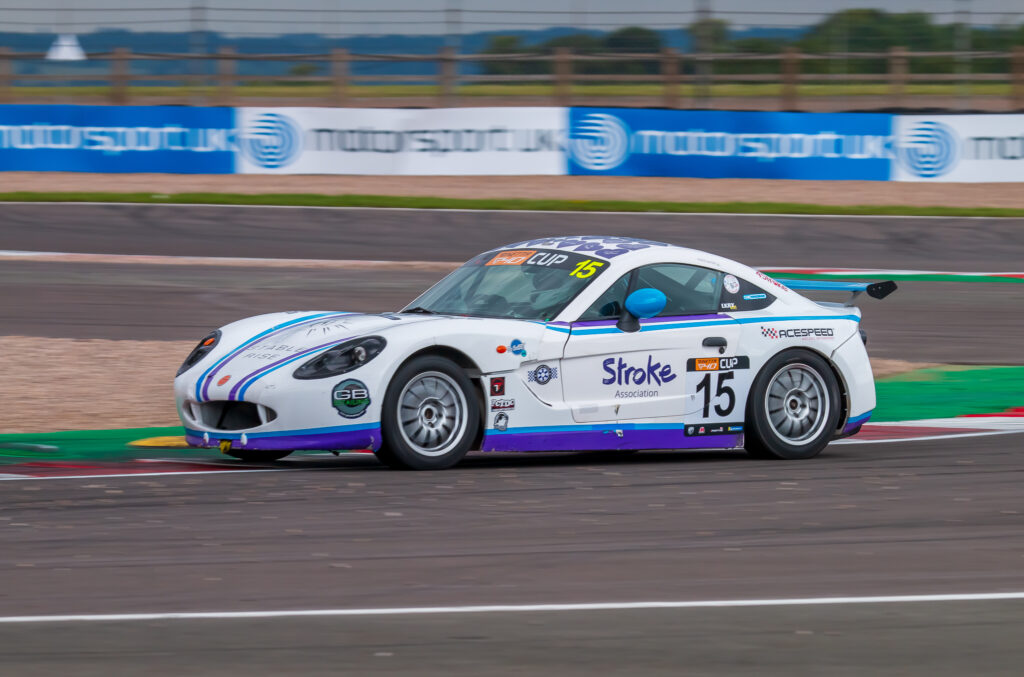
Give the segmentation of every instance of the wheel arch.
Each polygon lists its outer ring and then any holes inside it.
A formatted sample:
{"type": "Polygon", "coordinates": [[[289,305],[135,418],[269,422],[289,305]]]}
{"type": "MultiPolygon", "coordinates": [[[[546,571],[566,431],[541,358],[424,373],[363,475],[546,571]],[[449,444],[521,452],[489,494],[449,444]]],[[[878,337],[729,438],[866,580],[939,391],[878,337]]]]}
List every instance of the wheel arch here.
{"type": "Polygon", "coordinates": [[[426,356],[434,356],[446,358],[453,362],[463,370],[473,385],[479,406],[480,416],[480,424],[470,449],[480,449],[486,425],[487,403],[481,379],[482,372],[476,362],[464,352],[451,346],[437,344],[425,347],[411,353],[396,366],[396,372],[412,360],[426,356]]]}
{"type": "Polygon", "coordinates": [[[754,378],[754,382],[762,375],[769,361],[782,354],[792,352],[804,352],[811,353],[823,359],[833,373],[840,392],[840,409],[837,426],[833,433],[833,437],[843,431],[849,414],[849,388],[843,375],[831,358],[829,354],[810,346],[795,346],[786,348],[770,355],[766,358],[754,378]]]}

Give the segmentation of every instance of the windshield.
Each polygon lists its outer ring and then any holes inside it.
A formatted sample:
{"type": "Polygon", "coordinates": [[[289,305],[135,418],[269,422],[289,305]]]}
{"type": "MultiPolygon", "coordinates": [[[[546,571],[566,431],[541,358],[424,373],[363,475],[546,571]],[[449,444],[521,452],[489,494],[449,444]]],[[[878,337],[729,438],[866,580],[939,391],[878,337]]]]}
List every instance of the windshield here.
{"type": "Polygon", "coordinates": [[[415,300],[402,312],[413,312],[547,321],[555,318],[569,302],[609,266],[606,260],[577,253],[545,249],[522,249],[485,253],[473,259],[446,277],[415,300]]]}

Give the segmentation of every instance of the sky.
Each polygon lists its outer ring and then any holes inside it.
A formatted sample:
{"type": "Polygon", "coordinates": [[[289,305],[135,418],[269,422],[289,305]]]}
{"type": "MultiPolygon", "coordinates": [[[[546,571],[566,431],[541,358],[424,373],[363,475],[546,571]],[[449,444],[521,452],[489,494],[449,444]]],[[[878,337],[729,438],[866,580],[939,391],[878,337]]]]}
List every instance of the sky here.
{"type": "Polygon", "coordinates": [[[729,21],[735,27],[768,26],[791,27],[816,23],[824,16],[842,9],[881,6],[892,12],[918,11],[938,14],[935,20],[944,23],[956,20],[957,12],[969,10],[975,25],[1017,24],[1024,22],[1024,0],[809,0],[626,0],[478,0],[263,0],[35,0],[0,0],[0,31],[88,33],[100,27],[118,27],[143,31],[185,31],[196,21],[208,29],[235,35],[267,36],[284,32],[303,33],[313,32],[340,37],[362,34],[439,34],[565,26],[609,30],[628,25],[668,28],[684,26],[694,21],[697,5],[704,1],[711,7],[712,15],[729,21]],[[193,4],[206,8],[199,12],[192,11],[193,4]]]}

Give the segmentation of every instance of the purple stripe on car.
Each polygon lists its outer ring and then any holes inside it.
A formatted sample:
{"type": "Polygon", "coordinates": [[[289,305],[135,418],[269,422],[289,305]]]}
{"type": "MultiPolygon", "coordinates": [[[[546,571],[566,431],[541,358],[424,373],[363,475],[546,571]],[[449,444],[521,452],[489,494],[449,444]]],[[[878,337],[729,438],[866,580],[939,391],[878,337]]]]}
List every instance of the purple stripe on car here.
{"type": "Polygon", "coordinates": [[[620,438],[614,429],[600,430],[568,431],[489,434],[485,435],[481,449],[485,451],[569,451],[651,449],[690,449],[735,448],[742,446],[743,434],[731,434],[687,437],[682,429],[624,429],[620,438]]]}
{"type": "Polygon", "coordinates": [[[312,347],[299,352],[290,354],[272,363],[259,368],[243,377],[237,381],[228,394],[228,399],[233,400],[239,389],[250,379],[255,380],[262,374],[273,369],[277,366],[285,362],[297,359],[327,347],[332,346],[350,339],[351,337],[346,337],[333,340],[329,342],[312,347]]]}
{"type": "MultiPolygon", "coordinates": [[[[270,437],[249,437],[245,445],[241,445],[238,434],[225,435],[222,439],[231,439],[233,448],[250,450],[377,450],[380,446],[382,437],[380,427],[369,429],[300,435],[290,435],[270,437]]],[[[216,432],[209,432],[209,442],[204,442],[202,435],[190,434],[195,431],[187,431],[186,440],[189,445],[200,447],[217,447],[221,439],[216,432]]]]}
{"type": "Polygon", "coordinates": [[[866,413],[848,420],[843,429],[841,436],[848,436],[854,434],[870,419],[872,412],[868,412],[866,413]]]}
{"type": "Polygon", "coordinates": [[[210,384],[217,373],[226,365],[243,351],[256,345],[285,331],[289,331],[312,322],[331,319],[352,314],[348,312],[339,312],[337,313],[326,313],[314,315],[297,322],[287,322],[280,328],[265,334],[250,338],[220,361],[213,369],[209,371],[203,383],[199,399],[208,401],[210,384]]]}

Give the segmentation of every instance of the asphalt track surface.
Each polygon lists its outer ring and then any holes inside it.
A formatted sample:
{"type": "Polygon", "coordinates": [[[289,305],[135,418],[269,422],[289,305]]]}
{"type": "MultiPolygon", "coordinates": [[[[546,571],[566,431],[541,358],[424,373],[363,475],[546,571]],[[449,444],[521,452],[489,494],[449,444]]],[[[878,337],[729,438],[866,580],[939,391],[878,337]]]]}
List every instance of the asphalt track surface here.
{"type": "MultiPolygon", "coordinates": [[[[0,481],[0,616],[693,600],[721,600],[1022,591],[1024,582],[1021,434],[948,440],[833,446],[813,462],[751,462],[741,453],[642,453],[626,457],[577,455],[477,456],[443,474],[386,471],[371,457],[300,457],[274,465],[290,472],[0,481]]],[[[809,606],[109,622],[0,623],[1,674],[438,674],[599,674],[1018,675],[1024,659],[1024,600],[809,606]]],[[[0,248],[78,252],[457,261],[496,244],[554,232],[639,235],[708,249],[757,265],[1019,270],[1024,254],[1023,222],[616,215],[507,214],[6,205],[0,208],[0,248]]],[[[6,263],[0,264],[0,333],[186,339],[234,316],[287,307],[392,308],[435,274],[355,272],[6,263]]],[[[907,285],[888,300],[864,303],[872,349],[907,359],[1019,362],[1021,307],[1017,285],[907,285]]]]}
{"type": "MultiPolygon", "coordinates": [[[[0,249],[109,254],[394,260],[399,261],[461,261],[493,246],[554,233],[631,235],[706,249],[754,265],[924,269],[962,271],[1017,271],[1024,260],[1024,219],[919,219],[704,215],[532,213],[341,209],[247,208],[128,205],[11,205],[0,207],[0,249]]],[[[0,266],[0,333],[59,337],[154,339],[193,339],[228,321],[255,314],[287,309],[331,309],[376,312],[401,308],[442,275],[411,270],[361,271],[26,262],[7,262],[0,266]]],[[[1020,329],[1024,298],[1017,285],[907,282],[888,300],[862,302],[871,353],[878,357],[924,361],[1003,364],[1022,364],[1020,329]]]]}
{"type": "MultiPolygon", "coordinates": [[[[279,463],[295,472],[0,482],[1,615],[361,608],[934,594],[1024,590],[1020,435],[930,442],[833,446],[817,461],[786,463],[754,462],[739,453],[643,453],[623,458],[578,455],[477,457],[443,474],[384,471],[371,457],[309,457],[279,463]]],[[[1024,600],[1004,601],[715,609],[621,610],[334,618],[292,618],[0,624],[0,661],[6,674],[359,674],[412,672],[426,674],[869,674],[1017,674],[1024,655],[1024,600]]]]}

